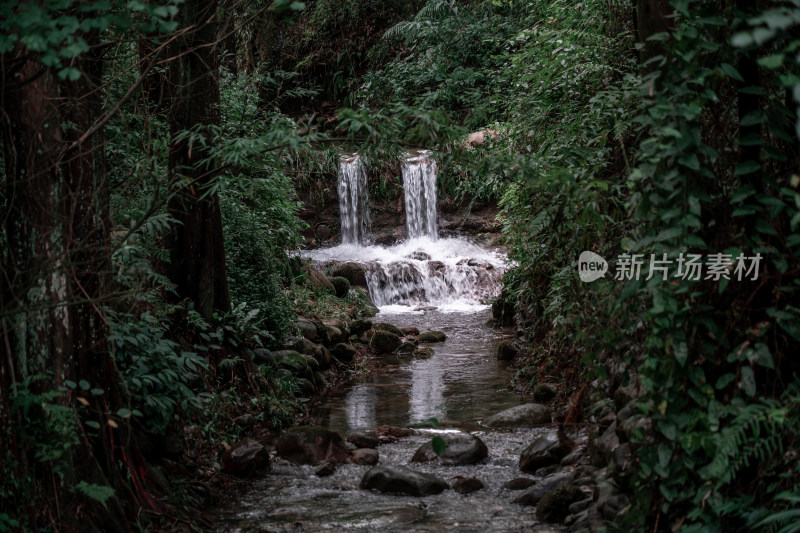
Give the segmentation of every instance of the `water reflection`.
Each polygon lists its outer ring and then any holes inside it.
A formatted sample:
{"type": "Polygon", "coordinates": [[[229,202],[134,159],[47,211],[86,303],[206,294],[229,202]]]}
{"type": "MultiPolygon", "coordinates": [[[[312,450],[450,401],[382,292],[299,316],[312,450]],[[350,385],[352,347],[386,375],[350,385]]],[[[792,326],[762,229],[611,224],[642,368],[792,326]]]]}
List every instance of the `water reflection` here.
{"type": "Polygon", "coordinates": [[[414,362],[411,366],[411,387],[409,391],[409,414],[411,422],[421,422],[431,418],[441,419],[445,418],[445,400],[444,396],[445,388],[444,378],[445,370],[443,366],[445,362],[439,357],[435,356],[428,360],[414,362]]]}
{"type": "Polygon", "coordinates": [[[324,402],[312,411],[312,423],[326,426],[345,434],[352,431],[372,429],[383,424],[402,426],[435,418],[440,422],[457,423],[471,423],[520,402],[519,398],[508,389],[510,374],[503,364],[497,363],[494,352],[503,334],[483,324],[490,315],[487,309],[476,313],[441,313],[381,315],[376,321],[386,321],[401,327],[417,327],[423,331],[439,329],[448,334],[446,342],[429,345],[436,352],[430,359],[405,360],[397,364],[388,364],[373,374],[331,393],[324,402]]]}
{"type": "Polygon", "coordinates": [[[370,385],[362,384],[354,387],[345,397],[345,406],[347,423],[349,428],[356,429],[354,428],[362,429],[375,428],[377,425],[376,411],[377,395],[375,388],[370,385]]]}

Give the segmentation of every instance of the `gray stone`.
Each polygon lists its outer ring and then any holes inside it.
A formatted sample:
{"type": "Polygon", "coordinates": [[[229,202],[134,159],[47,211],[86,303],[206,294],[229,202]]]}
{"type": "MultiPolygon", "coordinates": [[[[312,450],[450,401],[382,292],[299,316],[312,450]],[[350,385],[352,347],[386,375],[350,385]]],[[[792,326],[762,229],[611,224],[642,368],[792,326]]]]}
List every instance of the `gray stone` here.
{"type": "Polygon", "coordinates": [[[358,448],[352,452],[351,459],[353,463],[361,465],[376,465],[379,460],[379,453],[375,449],[369,448],[358,448]]]}
{"type": "Polygon", "coordinates": [[[234,423],[239,426],[243,428],[250,428],[254,426],[256,422],[256,418],[251,414],[247,413],[249,414],[244,414],[233,419],[234,423]]]}
{"type": "Polygon", "coordinates": [[[550,407],[541,404],[534,403],[530,404],[525,404],[511,408],[491,416],[482,422],[484,425],[490,427],[504,428],[525,427],[533,427],[550,423],[552,417],[550,407]]]}
{"type": "Polygon", "coordinates": [[[530,444],[521,454],[519,462],[520,469],[525,472],[534,473],[539,469],[546,466],[558,464],[571,450],[571,443],[562,435],[557,431],[551,431],[539,437],[530,444]]]}
{"type": "Polygon", "coordinates": [[[435,476],[416,471],[399,465],[377,465],[368,470],[364,475],[361,481],[360,488],[366,490],[377,490],[381,492],[400,494],[405,494],[413,496],[424,496],[438,494],[449,488],[447,482],[435,476]]]}
{"type": "Polygon", "coordinates": [[[328,461],[336,463],[342,463],[347,459],[349,452],[343,438],[336,432],[323,427],[311,426],[304,426],[291,429],[283,433],[279,438],[276,444],[276,451],[278,455],[296,464],[309,464],[316,465],[328,461]]]}
{"type": "Polygon", "coordinates": [[[435,453],[432,445],[432,441],[424,444],[418,448],[411,460],[413,462],[418,462],[425,463],[440,460],[442,465],[466,465],[477,464],[488,456],[488,450],[484,442],[476,436],[466,433],[446,433],[439,436],[444,440],[446,447],[443,455],[439,456],[435,453]]]}
{"type": "Polygon", "coordinates": [[[570,505],[585,498],[584,493],[577,487],[569,485],[561,485],[543,496],[537,505],[536,514],[537,519],[547,522],[556,523],[561,523],[570,513],[570,505]]]}
{"type": "Polygon", "coordinates": [[[351,286],[366,288],[368,287],[365,272],[363,265],[353,262],[346,262],[336,267],[332,273],[334,277],[341,277],[346,279],[351,286]]]}
{"type": "Polygon", "coordinates": [[[264,364],[272,366],[276,365],[275,364],[275,360],[272,352],[266,349],[262,348],[257,348],[253,350],[253,362],[257,364],[264,364]]]}
{"type": "Polygon", "coordinates": [[[360,433],[353,433],[347,436],[347,441],[353,443],[359,448],[375,448],[380,445],[380,441],[377,436],[368,434],[360,433]]]}
{"type": "Polygon", "coordinates": [[[612,456],[613,451],[618,447],[620,443],[616,431],[617,424],[615,420],[605,431],[601,436],[593,441],[592,448],[593,448],[592,459],[594,465],[600,467],[607,465],[612,456]]]}
{"type": "Polygon", "coordinates": [[[340,328],[332,325],[325,325],[324,327],[332,344],[340,343],[346,340],[346,337],[340,328]]]}
{"type": "Polygon", "coordinates": [[[228,474],[240,476],[245,476],[257,470],[265,468],[269,469],[269,455],[264,446],[254,440],[247,438],[238,446],[228,449],[224,455],[222,461],[222,471],[228,474]]]}
{"type": "Polygon", "coordinates": [[[452,488],[456,493],[463,494],[467,494],[472,493],[484,488],[484,483],[480,480],[474,477],[467,477],[463,478],[459,478],[453,483],[452,488]]]}
{"type": "Polygon", "coordinates": [[[578,463],[583,460],[588,460],[588,447],[585,445],[580,445],[573,450],[561,459],[560,463],[562,466],[573,465],[578,463]]]}
{"type": "Polygon", "coordinates": [[[335,463],[330,462],[326,462],[316,470],[315,473],[318,477],[326,477],[331,475],[335,473],[337,467],[335,463]]]}
{"type": "Polygon", "coordinates": [[[305,338],[313,342],[318,342],[321,338],[318,330],[316,325],[310,320],[306,318],[302,317],[298,317],[297,324],[298,328],[303,336],[305,338]]]}
{"type": "Polygon", "coordinates": [[[558,390],[555,385],[547,383],[541,383],[536,385],[533,391],[533,396],[535,401],[543,403],[547,403],[553,400],[558,394],[558,390]]]}
{"type": "Polygon", "coordinates": [[[506,483],[503,488],[511,491],[524,490],[536,484],[535,480],[528,478],[515,478],[506,483]]]}
{"type": "Polygon", "coordinates": [[[565,485],[571,481],[573,477],[572,472],[559,472],[546,477],[531,487],[515,500],[514,503],[529,506],[534,506],[538,504],[542,497],[551,491],[562,485],[565,485]]]}

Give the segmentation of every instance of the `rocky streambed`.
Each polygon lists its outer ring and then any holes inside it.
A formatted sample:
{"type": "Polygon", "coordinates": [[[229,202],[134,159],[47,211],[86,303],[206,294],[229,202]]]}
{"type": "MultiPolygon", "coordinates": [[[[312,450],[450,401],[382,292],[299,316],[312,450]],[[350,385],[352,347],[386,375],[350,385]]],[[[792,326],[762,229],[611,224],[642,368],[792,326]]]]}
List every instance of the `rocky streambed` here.
{"type": "Polygon", "coordinates": [[[581,425],[561,430],[553,421],[563,409],[549,403],[556,397],[552,386],[539,387],[536,399],[521,399],[508,388],[511,373],[497,357],[497,349],[505,334],[486,325],[489,310],[467,313],[421,312],[382,316],[403,332],[423,327],[446,332],[444,341],[425,343],[433,353],[418,357],[386,354],[380,370],[332,392],[311,413],[312,426],[288,430],[263,451],[269,453],[266,475],[257,479],[242,496],[213,513],[220,531],[561,531],[586,529],[600,521],[599,507],[616,494],[597,480],[600,469],[592,465],[588,435],[581,425]]]}

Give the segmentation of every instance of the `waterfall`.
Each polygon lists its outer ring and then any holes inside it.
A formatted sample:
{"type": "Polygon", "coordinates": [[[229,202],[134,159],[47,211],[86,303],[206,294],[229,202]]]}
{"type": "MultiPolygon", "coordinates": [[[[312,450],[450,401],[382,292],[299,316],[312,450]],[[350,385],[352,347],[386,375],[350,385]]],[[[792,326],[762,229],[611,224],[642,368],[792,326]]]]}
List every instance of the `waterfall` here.
{"type": "Polygon", "coordinates": [[[411,239],[421,237],[427,237],[433,240],[438,239],[436,183],[436,162],[429,157],[430,152],[422,151],[405,160],[402,167],[406,212],[407,237],[411,239]]]}
{"type": "Polygon", "coordinates": [[[359,156],[355,154],[342,157],[340,161],[338,190],[342,240],[342,244],[368,244],[370,236],[371,224],[368,199],[366,170],[359,156]]]}

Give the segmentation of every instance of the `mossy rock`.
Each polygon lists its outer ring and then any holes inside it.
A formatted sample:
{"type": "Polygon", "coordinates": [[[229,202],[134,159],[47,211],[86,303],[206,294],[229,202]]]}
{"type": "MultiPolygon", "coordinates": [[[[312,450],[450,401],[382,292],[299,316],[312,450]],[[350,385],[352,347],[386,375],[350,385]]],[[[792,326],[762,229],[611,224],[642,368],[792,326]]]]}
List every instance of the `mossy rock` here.
{"type": "Polygon", "coordinates": [[[331,354],[339,360],[344,362],[348,362],[352,360],[355,355],[356,351],[354,347],[350,344],[344,343],[337,343],[331,350],[331,354]]]}
{"type": "Polygon", "coordinates": [[[403,342],[395,351],[395,353],[400,356],[405,356],[412,355],[417,349],[416,345],[411,342],[403,342]]]}
{"type": "Polygon", "coordinates": [[[287,369],[298,375],[305,373],[307,370],[309,365],[307,357],[294,350],[280,350],[272,353],[278,366],[282,368],[287,369]]]}
{"type": "Polygon", "coordinates": [[[432,348],[420,348],[415,350],[412,354],[413,358],[423,359],[428,358],[433,356],[435,352],[432,348]]]}
{"type": "Polygon", "coordinates": [[[333,287],[335,291],[335,295],[339,298],[344,298],[348,293],[351,287],[350,282],[345,277],[336,276],[328,278],[333,287]]]}
{"type": "Polygon", "coordinates": [[[370,344],[377,352],[390,354],[395,352],[395,351],[402,343],[401,338],[394,334],[384,330],[372,330],[373,332],[370,344]]]}
{"type": "Polygon", "coordinates": [[[352,335],[357,335],[372,328],[373,324],[370,320],[362,319],[358,319],[350,323],[349,327],[352,335]]]}
{"type": "Polygon", "coordinates": [[[418,340],[421,343],[431,343],[444,342],[447,338],[445,333],[440,331],[429,331],[419,335],[418,340]]]}
{"type": "Polygon", "coordinates": [[[402,338],[404,334],[400,329],[393,325],[388,323],[376,323],[373,325],[373,329],[378,330],[387,331],[402,338]]]}
{"type": "Polygon", "coordinates": [[[518,352],[514,346],[513,341],[507,341],[499,342],[497,349],[497,361],[503,361],[508,362],[513,360],[516,356],[518,352]]]}

